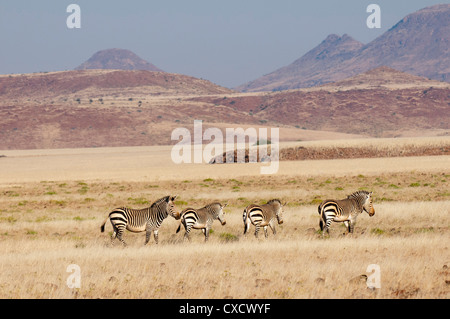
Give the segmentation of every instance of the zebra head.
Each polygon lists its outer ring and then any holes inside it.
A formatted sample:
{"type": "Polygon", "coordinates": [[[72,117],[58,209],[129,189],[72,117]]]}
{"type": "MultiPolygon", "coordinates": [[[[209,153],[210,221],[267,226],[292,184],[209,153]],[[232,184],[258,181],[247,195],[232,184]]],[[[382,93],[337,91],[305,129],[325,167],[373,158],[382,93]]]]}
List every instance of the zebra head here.
{"type": "Polygon", "coordinates": [[[218,214],[217,212],[217,217],[221,223],[222,226],[226,224],[226,221],[224,217],[225,213],[223,210],[223,208],[227,206],[227,204],[222,205],[219,203],[218,202],[219,207],[218,214]]]}
{"type": "Polygon", "coordinates": [[[278,224],[283,224],[283,205],[284,207],[287,203],[287,202],[283,204],[281,202],[279,199],[272,199],[266,204],[270,204],[273,206],[277,220],[278,224]]]}
{"type": "Polygon", "coordinates": [[[282,205],[280,201],[280,207],[276,215],[277,217],[278,224],[283,224],[283,214],[284,212],[283,207],[288,203],[286,202],[283,204],[282,205]]]}
{"type": "Polygon", "coordinates": [[[365,203],[364,201],[363,207],[364,211],[369,214],[370,218],[371,217],[375,214],[375,210],[373,206],[373,202],[372,197],[373,192],[371,192],[366,194],[365,203]]]}
{"type": "Polygon", "coordinates": [[[177,220],[179,220],[181,216],[180,212],[176,212],[175,206],[174,202],[177,197],[177,195],[173,196],[170,196],[170,195],[166,197],[167,207],[166,205],[166,210],[167,214],[171,216],[177,220]]]}
{"type": "Polygon", "coordinates": [[[358,191],[354,193],[348,196],[349,197],[346,198],[355,200],[358,204],[360,208],[366,212],[371,218],[375,213],[375,211],[373,206],[372,195],[374,193],[370,192],[370,193],[366,191],[358,191]]]}

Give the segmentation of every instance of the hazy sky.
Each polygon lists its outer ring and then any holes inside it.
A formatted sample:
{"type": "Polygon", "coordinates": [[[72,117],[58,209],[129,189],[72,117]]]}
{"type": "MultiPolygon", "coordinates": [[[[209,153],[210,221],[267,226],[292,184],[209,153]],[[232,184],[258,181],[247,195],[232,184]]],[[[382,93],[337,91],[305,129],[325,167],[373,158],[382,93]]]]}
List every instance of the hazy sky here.
{"type": "Polygon", "coordinates": [[[450,2],[446,0],[437,1],[429,0],[322,0],[310,1],[288,0],[178,0],[148,1],[64,0],[16,1],[0,0],[0,74],[71,70],[89,58],[96,51],[109,48],[119,48],[128,49],[167,72],[180,73],[202,78],[227,87],[233,87],[261,76],[293,62],[322,41],[331,33],[342,35],[346,33],[363,43],[367,43],[379,36],[408,14],[430,5],[450,2]],[[381,29],[369,29],[366,25],[366,20],[370,13],[366,13],[366,8],[371,2],[381,6],[381,29]],[[66,13],[67,6],[73,3],[81,7],[81,29],[67,29],[66,20],[70,13],[66,13]]]}

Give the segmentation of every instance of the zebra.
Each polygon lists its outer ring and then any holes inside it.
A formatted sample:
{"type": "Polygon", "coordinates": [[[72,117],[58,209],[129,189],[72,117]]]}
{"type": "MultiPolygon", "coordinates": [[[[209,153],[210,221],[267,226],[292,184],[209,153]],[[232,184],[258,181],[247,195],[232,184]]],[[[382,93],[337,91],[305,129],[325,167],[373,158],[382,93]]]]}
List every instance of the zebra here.
{"type": "Polygon", "coordinates": [[[201,229],[205,237],[205,242],[208,241],[209,232],[214,221],[214,220],[218,219],[221,223],[223,227],[226,223],[224,217],[225,213],[222,209],[228,205],[226,204],[222,205],[222,204],[218,202],[214,202],[204,207],[199,209],[187,208],[183,210],[180,214],[180,223],[176,231],[177,234],[180,231],[182,223],[186,231],[185,232],[184,239],[188,239],[190,242],[190,238],[189,234],[192,228],[197,229],[201,229]]]}
{"type": "Polygon", "coordinates": [[[360,214],[364,211],[368,213],[371,218],[375,214],[375,210],[373,206],[372,192],[362,191],[357,191],[346,197],[348,198],[341,200],[324,200],[318,207],[318,212],[320,216],[320,220],[319,225],[324,237],[325,231],[329,234],[329,228],[332,221],[337,222],[343,222],[347,228],[349,233],[353,233],[357,217],[360,214]]]}
{"type": "Polygon", "coordinates": [[[164,219],[169,215],[178,220],[180,218],[180,214],[175,211],[174,202],[177,196],[172,196],[168,195],[154,202],[150,207],[142,209],[132,209],[123,207],[115,209],[108,215],[101,226],[101,232],[104,232],[105,224],[109,218],[113,228],[113,233],[111,237],[111,243],[116,238],[126,246],[125,241],[121,238],[125,229],[136,233],[146,231],[146,236],[145,245],[149,242],[152,231],[153,233],[156,244],[158,244],[158,231],[164,219]]]}
{"type": "Polygon", "coordinates": [[[282,204],[279,199],[273,199],[266,203],[268,204],[260,205],[252,204],[248,206],[244,209],[243,217],[244,227],[244,234],[246,234],[250,227],[250,223],[255,226],[255,236],[257,239],[260,227],[264,227],[265,237],[268,238],[267,228],[269,225],[272,230],[274,235],[276,235],[275,218],[276,218],[279,224],[283,224],[283,208],[286,204],[282,204]]]}

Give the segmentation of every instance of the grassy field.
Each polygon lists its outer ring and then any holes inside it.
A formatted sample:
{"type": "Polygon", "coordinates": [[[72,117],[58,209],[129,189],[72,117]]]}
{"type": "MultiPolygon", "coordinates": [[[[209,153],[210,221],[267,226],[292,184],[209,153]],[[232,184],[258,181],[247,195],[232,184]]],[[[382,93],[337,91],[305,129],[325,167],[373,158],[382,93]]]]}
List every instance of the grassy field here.
{"type": "MultiPolygon", "coordinates": [[[[450,298],[449,214],[450,210],[450,156],[441,156],[281,162],[278,174],[267,176],[259,175],[260,164],[205,165],[176,165],[167,160],[169,147],[71,150],[8,151],[0,161],[0,298],[450,298]],[[199,207],[216,200],[226,204],[226,226],[215,223],[208,243],[203,243],[203,235],[199,230],[191,232],[192,242],[183,242],[183,232],[175,233],[179,222],[170,217],[164,221],[159,233],[160,244],[155,246],[153,238],[147,246],[143,246],[145,235],[126,232],[124,238],[129,246],[111,245],[109,237],[112,229],[108,221],[105,233],[100,233],[100,224],[113,208],[121,206],[140,208],[149,206],[154,200],[169,194],[178,194],[176,205],[178,210],[188,207],[199,207]],[[332,224],[329,237],[322,238],[318,225],[317,205],[325,198],[342,198],[358,189],[373,190],[376,215],[370,218],[366,213],[360,215],[353,236],[343,235],[345,228],[340,224],[332,224]],[[254,239],[252,226],[249,235],[243,236],[242,210],[249,203],[263,203],[274,197],[288,202],[284,214],[284,224],[278,226],[276,237],[269,230],[269,238],[254,239]],[[367,289],[365,278],[369,264],[380,265],[381,289],[367,289]],[[81,288],[68,288],[66,281],[70,274],[66,269],[73,263],[81,268],[81,288]]],[[[375,141],[363,141],[362,145],[377,145],[375,141]]],[[[395,145],[399,140],[384,140],[395,145]]]]}

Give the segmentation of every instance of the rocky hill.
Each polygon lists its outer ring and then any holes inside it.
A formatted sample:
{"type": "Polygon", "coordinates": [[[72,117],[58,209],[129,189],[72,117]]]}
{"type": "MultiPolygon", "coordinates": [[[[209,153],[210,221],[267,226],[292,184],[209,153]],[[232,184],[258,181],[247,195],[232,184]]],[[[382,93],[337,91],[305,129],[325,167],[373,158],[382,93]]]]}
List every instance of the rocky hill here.
{"type": "Polygon", "coordinates": [[[76,68],[74,70],[99,69],[107,69],[130,70],[138,70],[157,71],[162,72],[162,70],[158,68],[154,65],[144,60],[131,51],[123,49],[112,48],[114,49],[109,49],[103,50],[96,52],[93,56],[76,68]]]}
{"type": "Polygon", "coordinates": [[[0,90],[1,104],[14,104],[20,101],[28,102],[32,100],[37,103],[65,102],[76,99],[96,99],[111,96],[119,97],[123,96],[130,97],[172,95],[195,95],[229,93],[233,91],[216,85],[208,81],[184,75],[161,72],[134,70],[136,71],[114,70],[82,70],[78,71],[70,71],[9,75],[0,75],[0,90]]]}

